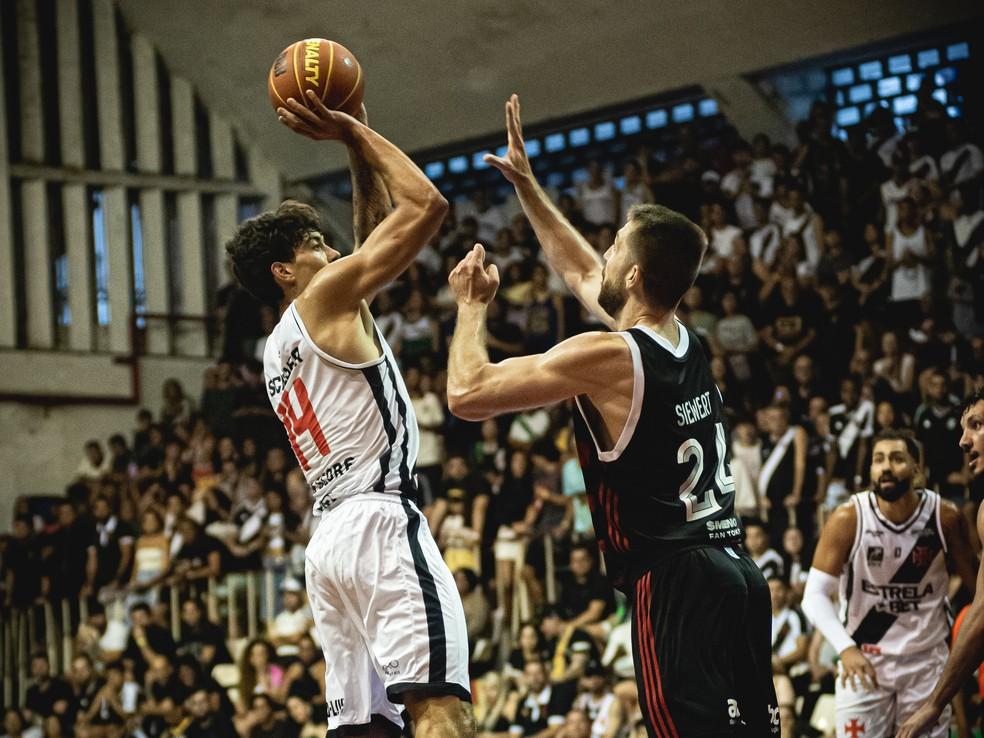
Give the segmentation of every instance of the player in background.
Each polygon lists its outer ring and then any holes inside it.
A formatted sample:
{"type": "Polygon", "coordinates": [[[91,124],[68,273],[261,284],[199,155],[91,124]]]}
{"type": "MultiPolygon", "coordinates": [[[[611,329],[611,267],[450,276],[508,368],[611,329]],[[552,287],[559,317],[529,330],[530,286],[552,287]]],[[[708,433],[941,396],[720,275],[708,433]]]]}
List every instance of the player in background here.
{"type": "Polygon", "coordinates": [[[473,735],[467,667],[467,638],[463,610],[455,583],[416,504],[415,464],[419,435],[410,399],[392,353],[375,324],[366,302],[404,271],[437,230],[447,211],[446,201],[410,159],[380,135],[349,115],[328,110],[309,92],[310,110],[294,99],[277,111],[283,124],[313,140],[338,140],[348,146],[352,168],[357,249],[345,258],[325,243],[314,209],[290,201],[241,225],[227,247],[239,282],[260,300],[279,305],[282,317],[266,342],[263,367],[271,403],[283,422],[298,461],[313,492],[315,511],[322,518],[305,551],[307,588],[315,623],[325,653],[329,735],[400,736],[404,703],[415,724],[417,737],[464,738],[473,735]]]}
{"type": "MultiPolygon", "coordinates": [[[[802,604],[803,611],[841,656],[835,695],[837,738],[892,735],[926,698],[946,659],[949,624],[947,594],[951,573],[959,575],[972,592],[975,585],[974,561],[964,518],[955,506],[932,491],[912,487],[918,472],[918,446],[909,432],[886,430],[873,440],[870,470],[871,491],[860,492],[837,508],[823,529],[808,577],[802,604]],[[838,595],[842,604],[840,618],[831,599],[838,595]]],[[[926,734],[936,738],[949,736],[949,710],[945,710],[926,734]]]]}
{"type": "MultiPolygon", "coordinates": [[[[975,669],[979,669],[984,661],[984,563],[977,572],[977,590],[972,603],[963,620],[958,637],[938,683],[924,705],[905,722],[898,734],[898,738],[918,738],[930,726],[938,721],[954,697],[975,669]]],[[[984,391],[979,390],[964,399],[961,417],[962,435],[958,444],[965,454],[971,479],[975,481],[984,480],[984,391]]],[[[976,525],[979,538],[984,541],[984,505],[978,508],[976,525]]]]}
{"type": "Polygon", "coordinates": [[[517,96],[506,103],[509,145],[506,157],[485,157],[514,184],[521,203],[550,261],[584,305],[615,332],[591,332],[569,338],[545,353],[490,363],[486,347],[486,309],[498,286],[498,269],[484,266],[484,249],[477,245],[448,278],[459,309],[449,358],[448,395],[451,412],[472,420],[576,398],[575,432],[595,527],[609,576],[634,601],[633,648],[640,699],[650,737],[745,735],[759,737],[779,734],[779,719],[771,668],[771,606],[768,586],[752,559],[741,551],[741,525],[734,513],[734,484],[729,471],[723,403],[699,340],[675,318],[677,304],[695,279],[708,242],[705,233],[683,215],[656,205],[635,206],[602,260],[554,206],[536,182],[523,143],[517,96]]]}

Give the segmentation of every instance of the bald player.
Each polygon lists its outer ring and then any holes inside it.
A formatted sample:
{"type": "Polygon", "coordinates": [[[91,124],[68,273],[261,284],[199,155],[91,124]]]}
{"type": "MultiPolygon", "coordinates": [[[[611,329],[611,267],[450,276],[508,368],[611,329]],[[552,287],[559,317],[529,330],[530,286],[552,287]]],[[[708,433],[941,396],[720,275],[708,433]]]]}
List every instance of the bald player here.
{"type": "MultiPolygon", "coordinates": [[[[898,738],[918,738],[926,733],[928,727],[934,725],[969,676],[984,660],[984,565],[978,570],[976,594],[960,629],[959,635],[936,687],[926,703],[905,722],[898,734],[898,738]]],[[[959,445],[966,456],[971,479],[978,480],[984,477],[984,390],[978,390],[964,400],[961,420],[962,434],[959,445]]],[[[977,523],[978,535],[984,541],[984,505],[978,509],[977,523]]]]}

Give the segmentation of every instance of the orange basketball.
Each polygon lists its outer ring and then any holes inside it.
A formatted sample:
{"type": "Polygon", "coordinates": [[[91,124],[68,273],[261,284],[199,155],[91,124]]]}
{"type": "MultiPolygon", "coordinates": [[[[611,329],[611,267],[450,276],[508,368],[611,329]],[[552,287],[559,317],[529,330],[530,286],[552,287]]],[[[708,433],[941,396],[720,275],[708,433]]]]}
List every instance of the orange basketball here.
{"type": "Polygon", "coordinates": [[[339,43],[324,39],[313,38],[293,43],[277,56],[268,74],[268,91],[273,108],[287,107],[286,101],[292,97],[310,107],[306,91],[313,89],[327,108],[355,114],[362,104],[364,83],[361,66],[352,53],[339,43]]]}

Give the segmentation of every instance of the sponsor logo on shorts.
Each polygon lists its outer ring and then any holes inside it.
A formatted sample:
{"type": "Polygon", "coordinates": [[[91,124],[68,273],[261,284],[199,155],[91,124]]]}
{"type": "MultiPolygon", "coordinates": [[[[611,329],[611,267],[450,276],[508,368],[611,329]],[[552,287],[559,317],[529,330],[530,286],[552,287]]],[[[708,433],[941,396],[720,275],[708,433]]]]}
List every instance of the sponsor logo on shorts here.
{"type": "Polygon", "coordinates": [[[338,698],[327,701],[327,718],[339,717],[344,709],[344,698],[338,698]]]}
{"type": "Polygon", "coordinates": [[[400,673],[399,665],[400,667],[399,660],[392,660],[381,668],[386,676],[391,677],[396,675],[400,673]]]}
{"type": "Polygon", "coordinates": [[[741,715],[737,700],[728,698],[727,701],[727,706],[729,719],[732,726],[745,723],[741,719],[741,715]]]}
{"type": "Polygon", "coordinates": [[[779,734],[780,728],[780,709],[778,706],[768,705],[771,730],[771,734],[775,735],[779,734]]]}

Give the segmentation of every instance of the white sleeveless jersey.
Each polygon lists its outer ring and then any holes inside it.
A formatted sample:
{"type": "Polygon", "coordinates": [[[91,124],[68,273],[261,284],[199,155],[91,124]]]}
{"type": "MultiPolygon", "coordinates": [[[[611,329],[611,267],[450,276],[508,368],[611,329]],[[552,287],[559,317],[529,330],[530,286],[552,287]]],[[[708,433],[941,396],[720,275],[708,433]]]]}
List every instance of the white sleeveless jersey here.
{"type": "Polygon", "coordinates": [[[362,492],[383,492],[416,496],[414,473],[419,440],[418,427],[410,399],[392,352],[378,328],[373,324],[383,354],[378,360],[360,364],[351,364],[332,357],[317,347],[311,339],[292,302],[267,340],[264,352],[264,373],[268,395],[274,409],[283,423],[299,464],[314,494],[314,512],[318,515],[342,499],[362,492]]]}
{"type": "Polygon", "coordinates": [[[852,498],[858,512],[855,539],[841,583],[841,618],[854,641],[866,652],[902,656],[937,647],[945,641],[949,632],[949,607],[946,596],[949,580],[945,559],[947,548],[940,524],[940,497],[933,491],[919,490],[920,503],[910,519],[898,526],[887,520],[878,508],[876,495],[870,491],[859,493],[852,498]]]}

